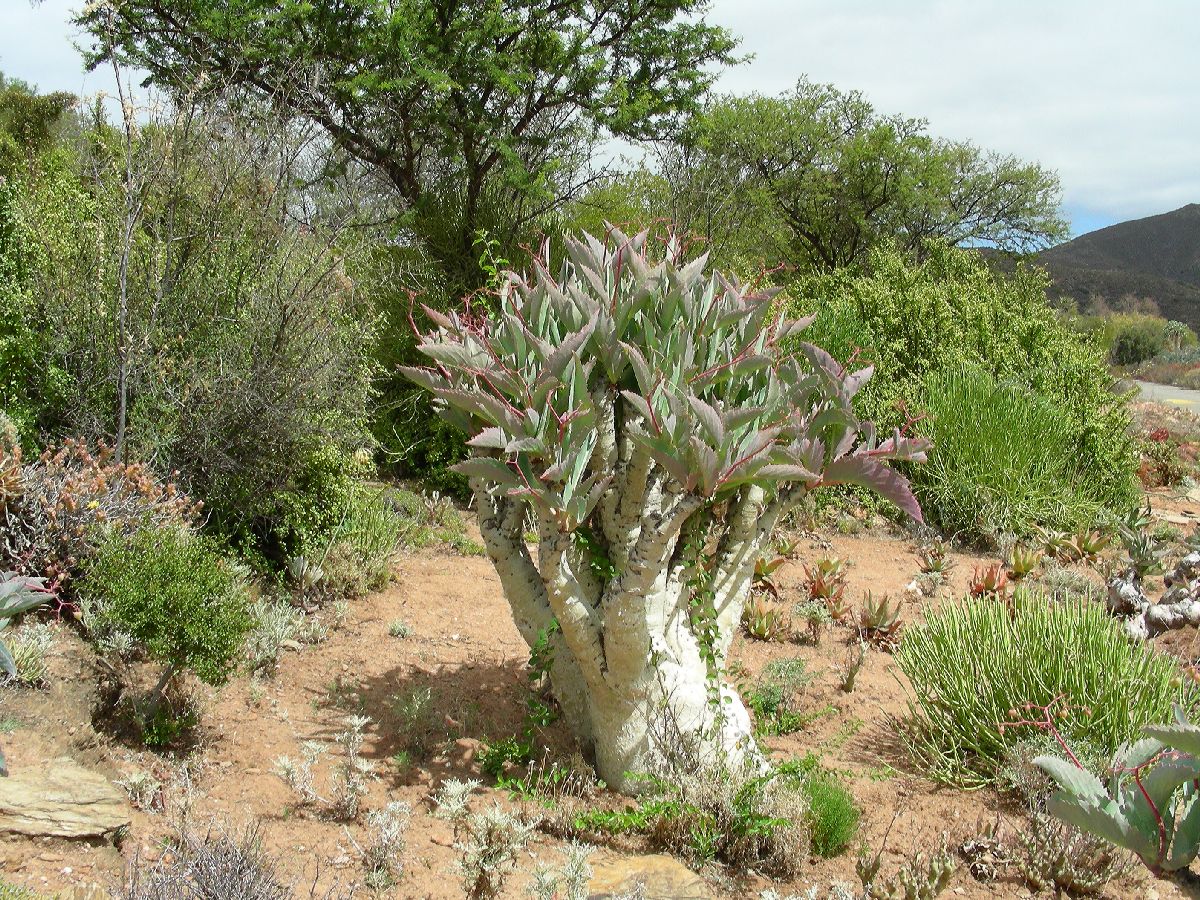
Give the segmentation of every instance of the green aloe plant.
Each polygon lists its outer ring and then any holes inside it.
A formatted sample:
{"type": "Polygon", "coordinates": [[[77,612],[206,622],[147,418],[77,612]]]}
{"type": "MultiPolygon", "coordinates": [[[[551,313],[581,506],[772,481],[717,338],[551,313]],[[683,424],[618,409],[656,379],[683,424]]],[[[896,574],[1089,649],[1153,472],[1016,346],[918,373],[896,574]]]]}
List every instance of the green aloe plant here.
{"type": "Polygon", "coordinates": [[[1108,785],[1084,768],[1061,740],[1067,759],[1051,756],[1041,756],[1033,761],[1055,781],[1060,788],[1050,800],[1049,809],[1057,817],[1135,854],[1155,876],[1161,876],[1187,868],[1200,851],[1200,728],[1190,723],[1181,708],[1175,707],[1176,723],[1146,727],[1144,739],[1123,745],[1113,758],[1108,785]]]}
{"type": "MultiPolygon", "coordinates": [[[[13,618],[38,607],[53,599],[54,595],[45,585],[44,579],[19,576],[12,572],[1,572],[0,577],[0,631],[4,630],[13,618]]],[[[15,662],[5,643],[0,639],[0,669],[10,676],[16,676],[15,662]]]]}

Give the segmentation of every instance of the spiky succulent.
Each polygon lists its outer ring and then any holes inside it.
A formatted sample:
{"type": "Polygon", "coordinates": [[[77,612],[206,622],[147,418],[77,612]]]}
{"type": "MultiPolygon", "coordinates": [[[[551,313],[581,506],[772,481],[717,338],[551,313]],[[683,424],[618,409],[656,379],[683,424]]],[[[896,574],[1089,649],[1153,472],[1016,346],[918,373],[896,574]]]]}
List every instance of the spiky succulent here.
{"type": "Polygon", "coordinates": [[[706,270],[707,256],[681,264],[675,246],[657,263],[645,256],[647,234],[628,237],[613,228],[607,244],[589,235],[565,240],[566,270],[557,280],[541,265],[531,282],[512,274],[502,290],[497,314],[486,318],[424,310],[438,328],[417,347],[434,365],[402,371],[441,401],[443,416],[469,434],[477,455],[454,468],[524,499],[566,531],[585,523],[610,488],[619,439],[633,440],[683,490],[707,498],[728,497],[747,485],[858,484],[879,492],[918,519],[921,513],[905,481],[885,464],[888,459],[924,460],[925,444],[896,431],[884,441],[855,416],[849,402],[872,375],[871,367],[850,374],[821,348],[793,340],[812,321],[772,317],[771,292],[754,293],[706,270]]]}
{"type": "Polygon", "coordinates": [[[1072,540],[1073,549],[1078,559],[1094,560],[1111,544],[1111,536],[1098,530],[1084,529],[1075,534],[1072,540]]]}
{"type": "Polygon", "coordinates": [[[1019,581],[1033,572],[1042,561],[1043,553],[1040,549],[1015,545],[1012,550],[1009,561],[1008,576],[1015,581],[1019,581]]]}
{"type": "MultiPolygon", "coordinates": [[[[46,586],[44,579],[19,576],[12,572],[1,572],[0,577],[0,630],[4,630],[14,617],[43,605],[53,599],[54,595],[46,586]]],[[[17,673],[16,665],[10,652],[4,643],[0,640],[0,670],[11,677],[15,677],[17,673]]]]}
{"type": "Polygon", "coordinates": [[[864,598],[859,617],[859,624],[862,637],[871,643],[881,646],[889,646],[895,642],[902,624],[900,613],[901,601],[895,601],[887,594],[883,594],[876,598],[869,590],[864,598]]]}
{"type": "Polygon", "coordinates": [[[971,595],[977,597],[990,597],[1002,599],[1007,595],[1008,585],[1008,577],[1002,563],[995,563],[981,568],[977,567],[974,571],[970,587],[971,595]]]}
{"type": "Polygon", "coordinates": [[[770,555],[766,554],[759,556],[755,563],[753,579],[754,579],[754,587],[768,592],[778,600],[779,594],[779,589],[773,578],[774,573],[786,563],[794,552],[798,542],[780,545],[776,554],[770,555]]]}
{"type": "Polygon", "coordinates": [[[1055,559],[1070,561],[1078,558],[1078,550],[1074,541],[1075,536],[1067,532],[1057,531],[1039,527],[1034,530],[1046,556],[1055,559]]]}
{"type": "Polygon", "coordinates": [[[791,632],[790,622],[785,606],[759,595],[750,598],[743,610],[742,625],[748,636],[763,641],[773,642],[787,640],[791,632]]]}
{"type": "Polygon", "coordinates": [[[943,577],[952,569],[952,562],[948,556],[948,548],[945,542],[940,540],[935,540],[920,547],[917,554],[919,569],[922,574],[943,577]]]}
{"type": "Polygon", "coordinates": [[[849,612],[849,607],[845,599],[846,579],[846,561],[836,557],[819,558],[812,566],[804,565],[807,580],[806,587],[810,601],[823,601],[834,621],[844,621],[849,612]]]}

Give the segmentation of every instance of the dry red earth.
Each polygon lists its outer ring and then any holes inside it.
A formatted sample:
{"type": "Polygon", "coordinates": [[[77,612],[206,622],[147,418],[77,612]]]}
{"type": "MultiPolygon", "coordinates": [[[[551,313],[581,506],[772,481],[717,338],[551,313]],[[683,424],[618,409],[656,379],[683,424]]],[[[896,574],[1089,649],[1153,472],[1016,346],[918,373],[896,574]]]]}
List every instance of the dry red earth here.
{"type": "MultiPolygon", "coordinates": [[[[151,811],[134,811],[132,828],[120,847],[16,838],[0,841],[0,872],[11,882],[49,891],[87,883],[113,884],[135,854],[155,859],[182,808],[199,825],[215,819],[235,828],[259,822],[264,843],[295,882],[349,885],[363,881],[354,841],[363,841],[362,821],[346,826],[297,809],[294,795],[271,770],[279,755],[297,756],[304,740],[331,744],[351,711],[370,716],[365,754],[376,766],[365,809],[402,799],[413,807],[404,875],[391,897],[461,898],[450,828],[430,815],[429,794],[446,777],[480,777],[477,758],[482,740],[514,734],[524,716],[526,647],[512,623],[497,580],[488,560],[426,550],[401,557],[392,588],[352,604],[347,620],[322,644],[284,653],[271,679],[241,677],[204,700],[202,741],[185,760],[137,750],[93,729],[90,719],[100,669],[90,648],[65,627],[59,629],[53,649],[53,675],[46,689],[0,692],[0,736],[12,770],[66,754],[114,779],[149,770],[166,785],[151,811]],[[411,743],[395,701],[427,688],[432,693],[431,715],[426,724],[434,744],[431,756],[401,770],[391,757],[411,743]],[[404,639],[388,636],[389,622],[407,621],[413,633],[404,639]]],[[[815,678],[802,695],[805,708],[817,715],[801,732],[767,742],[780,757],[816,751],[827,765],[842,772],[864,812],[860,839],[877,849],[887,834],[884,869],[892,872],[913,850],[932,848],[946,836],[953,845],[999,817],[1019,826],[1015,810],[991,791],[964,792],[937,786],[914,772],[888,721],[905,713],[907,687],[888,653],[871,652],[852,695],[839,690],[836,667],[845,661],[849,629],[834,627],[818,645],[752,642],[739,636],[733,651],[734,668],[753,678],[771,658],[800,655],[815,678]]],[[[803,578],[801,563],[831,553],[850,559],[849,594],[857,601],[866,589],[900,595],[917,573],[913,540],[877,529],[852,536],[805,537],[777,578],[785,601],[798,598],[803,578]]],[[[794,884],[776,885],[781,895],[837,880],[855,882],[853,849],[837,859],[812,862],[794,884]]],[[[947,897],[1031,897],[1015,877],[979,884],[960,866],[947,897]]],[[[562,844],[539,835],[509,883],[508,896],[521,897],[536,862],[557,863],[562,844]]],[[[1109,887],[1105,897],[1190,897],[1174,885],[1136,873],[1109,887]]],[[[768,881],[738,881],[714,868],[705,873],[716,897],[756,897],[768,881]]],[[[959,552],[943,596],[962,595],[974,567],[991,559],[959,552]]],[[[1161,497],[1155,503],[1181,519],[1197,513],[1200,503],[1161,497]]],[[[1173,634],[1165,645],[1194,659],[1198,636],[1192,631],[1173,634]]],[[[922,605],[937,599],[905,602],[905,621],[919,619],[922,605]]],[[[508,796],[485,787],[474,802],[479,806],[508,796]]],[[[323,787],[334,752],[322,763],[318,783],[323,787]]]]}

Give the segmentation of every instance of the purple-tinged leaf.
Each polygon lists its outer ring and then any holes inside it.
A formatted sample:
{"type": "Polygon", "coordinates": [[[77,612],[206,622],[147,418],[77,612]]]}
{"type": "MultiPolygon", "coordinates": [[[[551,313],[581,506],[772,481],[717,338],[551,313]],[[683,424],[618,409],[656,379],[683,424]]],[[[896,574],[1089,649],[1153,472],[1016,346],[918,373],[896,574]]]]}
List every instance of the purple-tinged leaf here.
{"type": "Polygon", "coordinates": [[[635,377],[638,383],[639,388],[644,394],[648,395],[655,385],[655,379],[649,365],[639,349],[633,345],[622,342],[620,345],[625,352],[634,370],[635,377]]]}
{"type": "Polygon", "coordinates": [[[548,450],[545,444],[541,439],[534,437],[525,437],[512,440],[503,448],[507,454],[526,453],[537,455],[545,454],[548,450]]]}
{"type": "Polygon", "coordinates": [[[416,349],[427,356],[449,367],[461,370],[472,371],[488,367],[491,362],[486,353],[481,350],[473,350],[461,343],[433,343],[427,342],[418,345],[416,349]]]}
{"type": "Polygon", "coordinates": [[[557,377],[561,377],[565,368],[571,360],[587,342],[595,328],[595,318],[584,325],[581,330],[571,335],[556,348],[545,361],[546,368],[557,377]]]}
{"type": "Polygon", "coordinates": [[[859,391],[873,376],[875,370],[873,365],[857,371],[846,377],[844,384],[844,388],[847,399],[853,398],[859,391]]]}
{"type": "Polygon", "coordinates": [[[725,430],[721,415],[711,406],[700,398],[688,395],[687,400],[700,423],[707,433],[709,439],[718,446],[724,442],[725,430]]]}
{"type": "Polygon", "coordinates": [[[523,486],[521,479],[510,467],[500,460],[489,457],[472,457],[451,467],[451,470],[470,478],[479,478],[485,481],[507,487],[514,486],[523,486]]]}
{"type": "Polygon", "coordinates": [[[407,366],[401,366],[397,370],[410,380],[427,390],[433,391],[448,388],[450,385],[447,379],[440,373],[433,369],[407,366]]]}
{"type": "Polygon", "coordinates": [[[440,327],[452,332],[457,333],[461,330],[459,323],[440,312],[422,303],[421,307],[427,317],[440,327]]]}
{"type": "Polygon", "coordinates": [[[820,480],[820,476],[816,473],[803,466],[792,464],[766,464],[754,470],[756,477],[778,481],[799,481],[807,483],[815,482],[820,480]]]}
{"type": "Polygon", "coordinates": [[[854,484],[873,490],[920,522],[924,522],[922,513],[908,480],[879,460],[860,455],[844,457],[831,463],[822,474],[821,484],[854,484]]]}

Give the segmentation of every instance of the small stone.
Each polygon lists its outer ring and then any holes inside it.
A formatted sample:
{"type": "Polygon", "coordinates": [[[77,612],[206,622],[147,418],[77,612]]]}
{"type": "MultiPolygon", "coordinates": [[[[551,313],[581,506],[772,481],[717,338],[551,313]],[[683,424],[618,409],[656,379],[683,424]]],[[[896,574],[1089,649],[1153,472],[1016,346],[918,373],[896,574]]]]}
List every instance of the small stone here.
{"type": "MultiPolygon", "coordinates": [[[[131,817],[125,794],[100,774],[83,768],[69,758],[63,757],[13,772],[11,777],[0,779],[0,832],[13,832],[33,836],[48,836],[74,838],[103,836],[129,824],[131,817]]],[[[56,862],[63,857],[51,854],[56,862]]]]}
{"type": "Polygon", "coordinates": [[[705,881],[673,857],[663,854],[630,857],[599,851],[590,862],[594,873],[588,887],[588,897],[603,900],[631,892],[641,884],[645,900],[710,900],[713,895],[705,881]]]}

